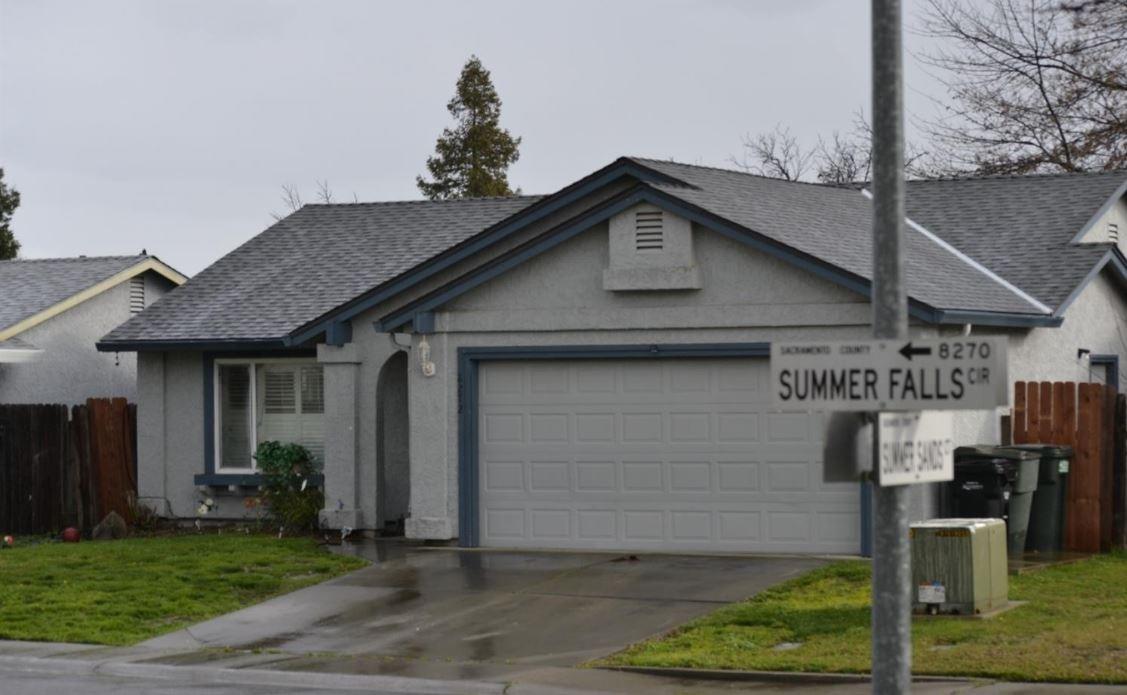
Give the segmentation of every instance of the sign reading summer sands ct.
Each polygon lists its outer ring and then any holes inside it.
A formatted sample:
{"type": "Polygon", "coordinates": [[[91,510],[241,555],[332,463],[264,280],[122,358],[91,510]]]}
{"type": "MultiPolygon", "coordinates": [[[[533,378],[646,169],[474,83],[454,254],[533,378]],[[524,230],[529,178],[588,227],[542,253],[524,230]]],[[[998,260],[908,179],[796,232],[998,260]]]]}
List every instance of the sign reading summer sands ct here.
{"type": "Polygon", "coordinates": [[[846,411],[884,411],[986,409],[1008,404],[1006,341],[1001,338],[960,337],[947,339],[900,341],[872,340],[772,344],[770,365],[773,402],[776,407],[846,411]]]}

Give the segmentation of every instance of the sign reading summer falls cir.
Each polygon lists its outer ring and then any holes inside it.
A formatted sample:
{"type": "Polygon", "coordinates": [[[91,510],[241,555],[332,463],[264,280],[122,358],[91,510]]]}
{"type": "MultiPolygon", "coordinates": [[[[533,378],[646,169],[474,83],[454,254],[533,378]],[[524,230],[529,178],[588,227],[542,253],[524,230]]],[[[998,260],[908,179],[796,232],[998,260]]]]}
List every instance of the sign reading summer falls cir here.
{"type": "Polygon", "coordinates": [[[1005,339],[996,338],[961,337],[933,340],[889,341],[874,340],[798,343],[773,343],[771,349],[771,379],[773,402],[776,407],[845,411],[883,411],[988,409],[1008,404],[1008,383],[1005,339]]]}

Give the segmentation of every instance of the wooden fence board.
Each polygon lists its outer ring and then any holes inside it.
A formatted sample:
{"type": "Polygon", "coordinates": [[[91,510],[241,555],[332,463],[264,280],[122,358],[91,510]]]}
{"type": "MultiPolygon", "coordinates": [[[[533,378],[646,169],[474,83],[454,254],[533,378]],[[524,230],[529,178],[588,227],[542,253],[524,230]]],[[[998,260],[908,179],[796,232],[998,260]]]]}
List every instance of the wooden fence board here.
{"type": "Polygon", "coordinates": [[[1113,489],[1115,493],[1113,520],[1113,545],[1120,547],[1127,547],[1127,395],[1117,394],[1116,401],[1113,454],[1113,489]]]}
{"type": "Polygon", "coordinates": [[[1025,438],[1018,443],[1033,443],[1039,437],[1040,427],[1039,423],[1040,415],[1040,390],[1037,382],[1030,382],[1026,384],[1027,418],[1025,432],[1025,438]]]}
{"type": "Polygon", "coordinates": [[[1100,401],[1094,384],[1082,383],[1078,385],[1079,400],[1077,436],[1074,459],[1070,470],[1067,515],[1067,541],[1065,549],[1078,552],[1099,552],[1099,503],[1100,499],[1099,446],[1100,401]]]}
{"type": "Polygon", "coordinates": [[[1062,414],[1064,435],[1060,443],[1075,447],[1076,442],[1077,422],[1077,384],[1074,382],[1066,382],[1064,386],[1064,407],[1062,414]]]}
{"type": "Polygon", "coordinates": [[[111,508],[131,521],[132,501],[136,491],[135,456],[136,410],[122,399],[99,399],[71,408],[61,405],[0,405],[0,533],[55,533],[70,524],[88,532],[111,508]]]}
{"type": "Polygon", "coordinates": [[[1050,442],[1053,435],[1054,424],[1053,419],[1053,383],[1045,381],[1040,383],[1039,387],[1040,391],[1039,402],[1040,400],[1040,410],[1038,442],[1050,442]]]}
{"type": "Polygon", "coordinates": [[[1112,549],[1115,499],[1114,490],[1115,428],[1116,389],[1110,386],[1101,385],[1098,394],[1101,400],[1100,452],[1100,552],[1108,552],[1112,549]]]}
{"type": "Polygon", "coordinates": [[[1011,419],[1011,441],[1016,444],[1028,442],[1026,426],[1027,418],[1026,382],[1016,382],[1014,386],[1014,406],[1011,419]]]}

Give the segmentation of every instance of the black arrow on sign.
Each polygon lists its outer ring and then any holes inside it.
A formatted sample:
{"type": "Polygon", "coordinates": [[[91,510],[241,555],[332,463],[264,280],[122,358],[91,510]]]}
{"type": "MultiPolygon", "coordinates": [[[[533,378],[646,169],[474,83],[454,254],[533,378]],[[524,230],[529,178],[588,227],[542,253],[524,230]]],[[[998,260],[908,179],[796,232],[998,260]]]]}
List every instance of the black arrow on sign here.
{"type": "Polygon", "coordinates": [[[930,355],[933,350],[929,347],[913,347],[911,342],[909,342],[900,349],[899,353],[907,359],[911,361],[914,355],[930,355]]]}

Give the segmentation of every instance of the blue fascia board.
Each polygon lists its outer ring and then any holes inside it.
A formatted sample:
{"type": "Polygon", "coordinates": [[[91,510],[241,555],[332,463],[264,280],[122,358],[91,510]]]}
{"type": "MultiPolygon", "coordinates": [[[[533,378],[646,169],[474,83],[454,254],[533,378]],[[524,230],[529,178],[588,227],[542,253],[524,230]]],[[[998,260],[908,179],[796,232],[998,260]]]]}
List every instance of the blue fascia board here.
{"type": "MultiPolygon", "coordinates": [[[[555,247],[591,227],[641,202],[651,203],[721,234],[867,297],[872,293],[868,280],[719,218],[668,194],[645,185],[639,184],[555,228],[542,236],[486,264],[428,295],[380,319],[375,325],[380,332],[390,332],[406,324],[418,312],[433,311],[462,294],[504,273],[527,260],[555,247]]],[[[913,299],[909,304],[909,312],[914,318],[935,323],[937,310],[913,299]]]]}
{"type": "Polygon", "coordinates": [[[663,183],[688,186],[689,184],[638,164],[626,158],[620,158],[611,164],[515,214],[464,242],[433,257],[391,281],[369,291],[295,330],[285,338],[287,344],[299,344],[314,338],[326,330],[328,322],[348,320],[519,231],[570,204],[587,196],[620,179],[630,177],[643,181],[659,181],[663,183]]]}
{"type": "Polygon", "coordinates": [[[966,324],[1005,327],[1058,327],[1064,322],[1062,316],[962,310],[940,310],[936,323],[961,325],[966,324]]]}
{"type": "Polygon", "coordinates": [[[231,351],[268,350],[293,350],[294,346],[286,344],[283,339],[243,340],[166,340],[144,341],[100,341],[95,344],[97,350],[101,352],[181,351],[231,351]]]}
{"type": "Polygon", "coordinates": [[[352,340],[352,325],[350,321],[331,321],[325,332],[325,343],[334,346],[342,346],[352,340]]]}

